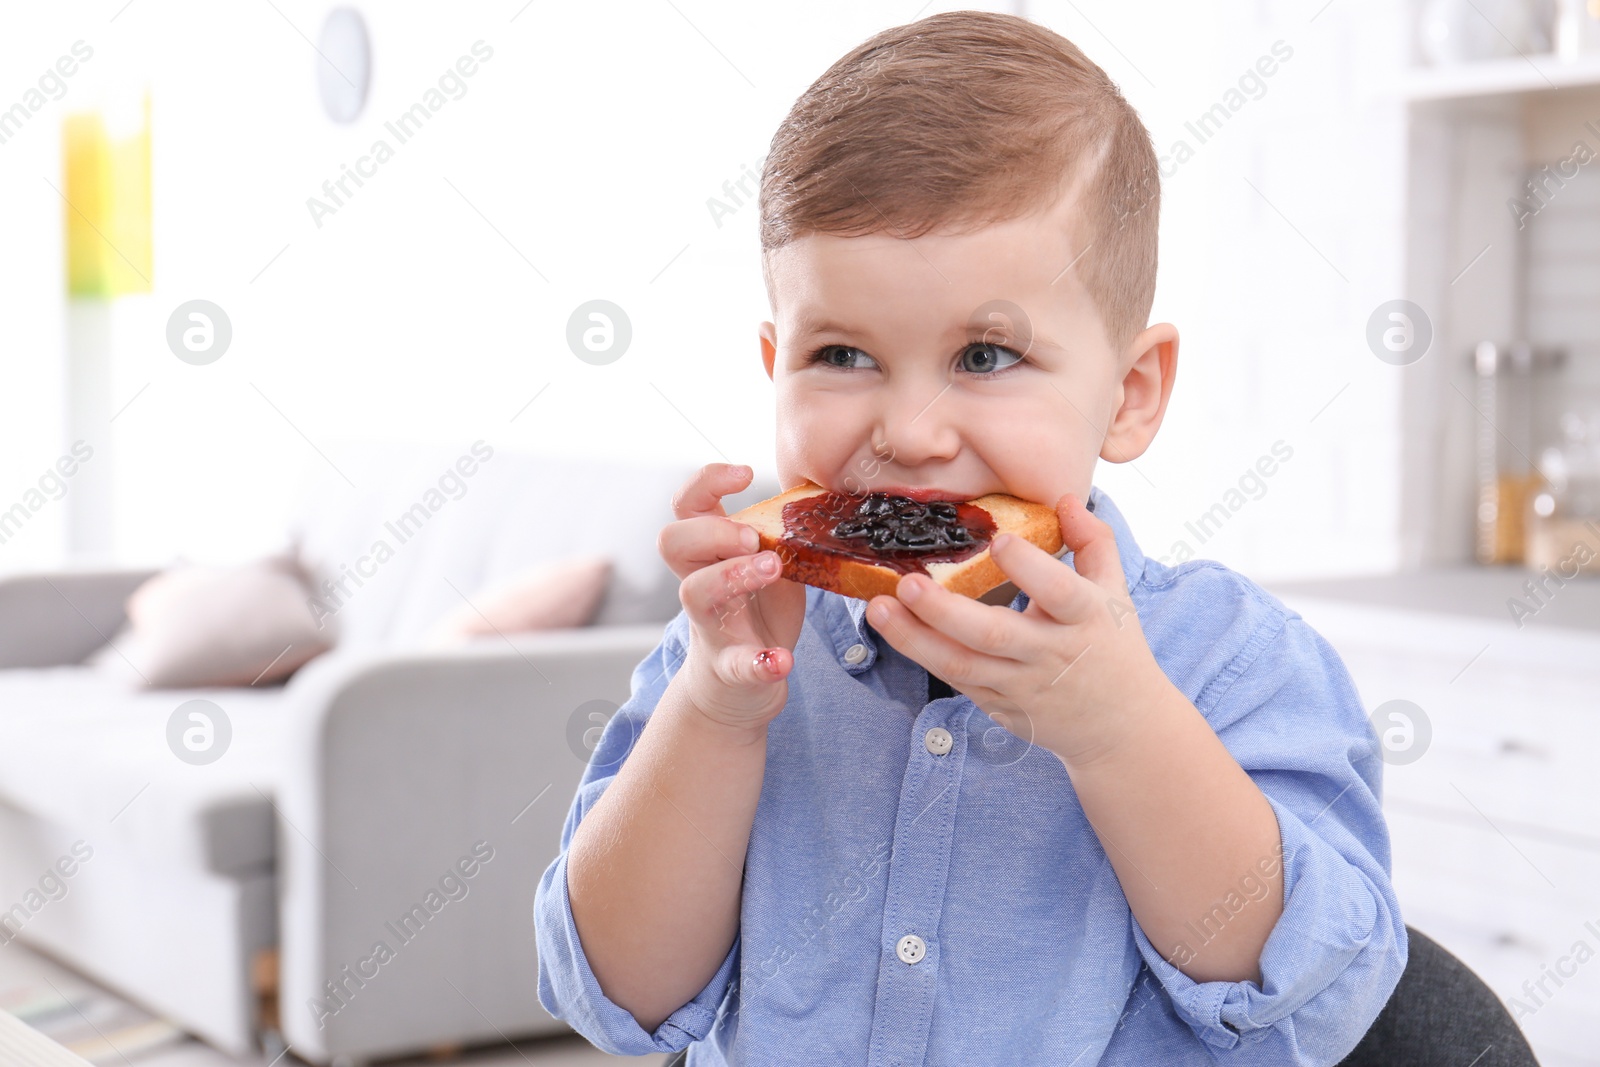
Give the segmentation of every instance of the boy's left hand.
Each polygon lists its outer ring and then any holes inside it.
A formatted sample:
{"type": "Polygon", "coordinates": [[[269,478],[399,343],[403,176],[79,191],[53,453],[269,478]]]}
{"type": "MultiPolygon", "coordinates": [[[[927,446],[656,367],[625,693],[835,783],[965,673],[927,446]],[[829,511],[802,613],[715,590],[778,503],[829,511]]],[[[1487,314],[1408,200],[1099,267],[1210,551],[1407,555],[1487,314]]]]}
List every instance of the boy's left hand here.
{"type": "Polygon", "coordinates": [[[1020,737],[1054,752],[1070,770],[1122,747],[1138,731],[1142,709],[1153,706],[1170,683],[1151,652],[1130,599],[1113,531],[1069,492],[1055,503],[1064,542],[1074,555],[1071,567],[1023,538],[1001,534],[990,547],[993,560],[1030,600],[1024,611],[986,604],[943,588],[923,574],[902,576],[895,596],[879,595],[869,601],[867,619],[897,650],[972,699],[998,723],[1020,737]]]}

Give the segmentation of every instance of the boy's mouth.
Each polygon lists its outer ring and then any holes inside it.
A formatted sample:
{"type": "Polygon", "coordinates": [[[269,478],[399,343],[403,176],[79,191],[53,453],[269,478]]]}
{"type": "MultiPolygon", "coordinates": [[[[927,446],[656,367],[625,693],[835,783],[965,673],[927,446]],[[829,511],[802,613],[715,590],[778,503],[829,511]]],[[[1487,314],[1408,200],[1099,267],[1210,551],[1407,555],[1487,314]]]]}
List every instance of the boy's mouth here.
{"type": "Polygon", "coordinates": [[[916,488],[892,485],[876,485],[868,488],[866,492],[873,492],[907,497],[920,503],[926,503],[936,501],[965,502],[973,499],[972,495],[947,491],[935,488],[916,488]]]}

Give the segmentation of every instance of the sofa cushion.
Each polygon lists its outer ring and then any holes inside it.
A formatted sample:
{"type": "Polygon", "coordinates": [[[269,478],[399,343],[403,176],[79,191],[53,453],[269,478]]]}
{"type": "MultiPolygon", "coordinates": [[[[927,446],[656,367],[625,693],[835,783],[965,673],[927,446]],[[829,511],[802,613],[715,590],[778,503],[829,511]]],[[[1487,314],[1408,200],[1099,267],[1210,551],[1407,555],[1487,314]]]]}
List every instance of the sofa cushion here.
{"type": "Polygon", "coordinates": [[[128,623],[118,637],[88,658],[87,665],[121,679],[125,685],[149,688],[180,688],[259,685],[281,680],[330,647],[324,632],[318,630],[307,609],[308,590],[296,561],[282,557],[271,557],[224,567],[189,565],[163,571],[139,587],[127,600],[128,623]]]}
{"type": "Polygon", "coordinates": [[[10,806],[99,839],[110,834],[136,843],[152,863],[176,863],[230,876],[271,868],[275,855],[273,797],[276,789],[286,689],[282,686],[189,690],[129,690],[117,680],[82,666],[0,671],[0,799],[10,806]],[[208,699],[223,710],[232,732],[225,754],[210,764],[193,764],[180,759],[168,745],[168,722],[181,704],[194,699],[208,699]]]}
{"type": "MultiPolygon", "coordinates": [[[[657,540],[661,528],[673,519],[672,496],[701,464],[648,462],[540,455],[515,451],[480,441],[455,449],[429,445],[362,442],[330,443],[327,461],[313,457],[304,469],[285,539],[312,577],[313,611],[343,647],[368,648],[423,643],[430,628],[480,590],[512,579],[529,568],[582,554],[601,554],[613,560],[613,574],[592,626],[667,622],[679,611],[678,581],[658,555],[657,540]]],[[[775,484],[758,478],[752,487],[724,502],[728,512],[777,492],[775,484]]]]}
{"type": "Polygon", "coordinates": [[[586,626],[591,622],[609,583],[612,566],[607,556],[591,555],[534,566],[508,581],[499,582],[477,592],[435,624],[428,635],[430,644],[448,645],[476,637],[505,636],[515,633],[586,626]]]}

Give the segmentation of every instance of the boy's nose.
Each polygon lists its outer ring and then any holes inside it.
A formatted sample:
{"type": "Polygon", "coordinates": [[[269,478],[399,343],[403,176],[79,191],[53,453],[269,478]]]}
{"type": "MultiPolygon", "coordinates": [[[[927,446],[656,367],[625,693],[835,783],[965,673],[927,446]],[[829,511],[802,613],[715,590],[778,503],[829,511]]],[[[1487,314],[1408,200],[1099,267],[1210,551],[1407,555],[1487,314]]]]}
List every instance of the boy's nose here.
{"type": "Polygon", "coordinates": [[[891,397],[880,414],[874,440],[885,443],[876,450],[885,459],[901,466],[912,467],[927,461],[953,458],[960,449],[960,437],[947,384],[919,390],[903,390],[891,397]]]}

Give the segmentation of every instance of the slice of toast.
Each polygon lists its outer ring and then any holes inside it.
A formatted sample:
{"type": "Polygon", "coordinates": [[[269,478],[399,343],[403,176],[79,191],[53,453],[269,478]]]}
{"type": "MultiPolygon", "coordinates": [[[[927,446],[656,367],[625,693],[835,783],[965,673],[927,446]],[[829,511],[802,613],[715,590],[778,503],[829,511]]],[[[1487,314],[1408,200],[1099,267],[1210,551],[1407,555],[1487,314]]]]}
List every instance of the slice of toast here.
{"type": "Polygon", "coordinates": [[[989,494],[964,503],[922,502],[900,495],[834,493],[808,482],[728,516],[757,530],[761,550],[774,550],[783,562],[782,577],[864,600],[880,594],[894,595],[902,573],[923,572],[948,590],[976,599],[1009,580],[990,554],[989,545],[995,533],[1010,532],[1055,555],[1063,548],[1058,517],[1053,507],[1003,494],[989,494]]]}

